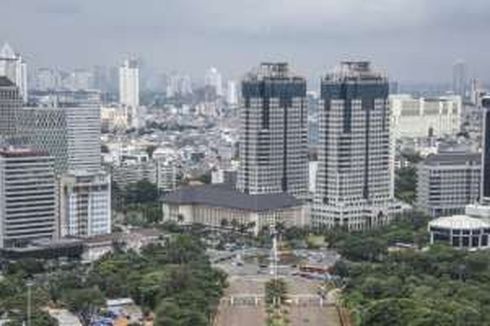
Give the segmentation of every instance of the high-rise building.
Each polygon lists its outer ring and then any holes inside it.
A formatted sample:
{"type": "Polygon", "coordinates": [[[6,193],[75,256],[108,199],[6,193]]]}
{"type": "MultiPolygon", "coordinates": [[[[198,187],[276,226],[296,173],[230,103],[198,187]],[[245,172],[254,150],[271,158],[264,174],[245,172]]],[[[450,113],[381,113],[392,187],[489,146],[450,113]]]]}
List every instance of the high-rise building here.
{"type": "Polygon", "coordinates": [[[223,96],[223,92],[222,77],[218,70],[214,67],[212,67],[207,70],[205,77],[205,85],[213,87],[215,89],[216,95],[220,97],[223,96]]]}
{"type": "Polygon", "coordinates": [[[237,186],[239,190],[252,194],[261,194],[286,192],[301,199],[305,199],[307,195],[308,183],[307,113],[306,84],[305,78],[291,74],[286,63],[262,63],[258,71],[250,73],[242,82],[242,98],[240,110],[240,144],[239,148],[240,164],[237,186]]]}
{"type": "Polygon", "coordinates": [[[97,107],[51,107],[47,108],[41,107],[27,107],[22,110],[22,118],[19,125],[19,134],[23,136],[27,142],[37,149],[46,151],[55,159],[55,169],[57,174],[62,174],[70,170],[81,170],[89,172],[98,172],[101,167],[100,142],[100,109],[97,107]]]}
{"type": "Polygon", "coordinates": [[[89,173],[81,171],[73,171],[63,176],[60,180],[60,237],[70,236],[81,237],[88,237],[111,233],[111,184],[110,177],[106,172],[93,173],[89,173]]]}
{"type": "Polygon", "coordinates": [[[390,133],[389,85],[386,76],[372,70],[369,62],[349,62],[341,63],[335,72],[326,75],[321,82],[321,93],[319,105],[319,128],[318,165],[316,192],[314,202],[312,221],[314,226],[333,227],[343,227],[349,230],[361,230],[375,227],[388,223],[400,206],[394,202],[394,185],[393,149],[390,133]]]}
{"type": "Polygon", "coordinates": [[[22,106],[22,99],[19,93],[19,88],[8,78],[4,76],[0,76],[0,137],[5,141],[17,136],[17,125],[19,112],[22,106]]]}
{"type": "Polygon", "coordinates": [[[133,128],[138,128],[138,109],[140,104],[139,101],[139,71],[138,64],[136,60],[125,60],[123,64],[119,70],[119,101],[121,104],[130,108],[128,111],[131,113],[131,124],[133,128]]]}
{"type": "Polygon", "coordinates": [[[47,153],[30,149],[12,147],[0,149],[0,248],[9,248],[23,246],[32,240],[53,239],[56,233],[56,185],[52,159],[47,153]]]}
{"type": "Polygon", "coordinates": [[[231,106],[232,107],[236,106],[238,104],[238,100],[237,87],[235,81],[230,80],[227,84],[227,95],[226,100],[227,104],[231,106]]]}
{"type": "Polygon", "coordinates": [[[12,49],[9,44],[5,43],[3,47],[0,52],[0,76],[5,76],[13,82],[19,89],[19,93],[24,102],[27,102],[28,98],[27,89],[27,65],[21,56],[15,53],[12,49]]]}
{"type": "Polygon", "coordinates": [[[452,76],[452,90],[455,94],[460,96],[465,99],[467,91],[468,84],[467,67],[466,63],[463,61],[458,61],[453,65],[452,76]]]}

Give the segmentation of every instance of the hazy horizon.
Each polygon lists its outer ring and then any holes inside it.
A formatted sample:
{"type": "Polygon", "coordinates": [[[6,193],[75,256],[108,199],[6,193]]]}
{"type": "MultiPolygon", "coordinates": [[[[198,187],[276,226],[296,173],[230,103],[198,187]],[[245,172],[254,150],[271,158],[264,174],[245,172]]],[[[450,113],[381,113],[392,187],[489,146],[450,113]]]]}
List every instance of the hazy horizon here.
{"type": "Polygon", "coordinates": [[[314,80],[344,59],[370,59],[374,66],[388,73],[391,78],[403,82],[445,83],[450,81],[452,65],[456,60],[463,60],[468,64],[469,76],[486,81],[490,71],[490,65],[487,58],[489,50],[485,42],[489,25],[490,2],[482,0],[465,1],[383,0],[366,1],[358,0],[335,1],[331,0],[244,0],[239,3],[223,0],[202,1],[182,0],[159,1],[155,0],[128,1],[114,0],[97,1],[93,0],[3,0],[0,9],[3,14],[0,23],[0,42],[7,42],[27,59],[30,70],[40,67],[87,68],[97,65],[116,66],[127,56],[139,57],[150,67],[159,72],[179,71],[200,79],[208,66],[215,66],[228,78],[237,78],[261,61],[288,61],[295,71],[314,80]]]}

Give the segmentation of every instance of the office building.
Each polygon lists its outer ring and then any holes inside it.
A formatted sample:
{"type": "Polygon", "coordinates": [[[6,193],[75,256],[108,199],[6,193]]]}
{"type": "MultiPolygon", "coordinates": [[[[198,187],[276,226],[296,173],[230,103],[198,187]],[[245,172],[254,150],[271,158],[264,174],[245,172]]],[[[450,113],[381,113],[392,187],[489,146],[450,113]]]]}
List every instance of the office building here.
{"type": "Polygon", "coordinates": [[[88,172],[98,172],[101,167],[100,140],[100,109],[96,107],[27,107],[22,110],[22,117],[19,127],[20,129],[19,134],[26,138],[27,142],[37,149],[46,151],[55,159],[55,170],[57,174],[62,174],[70,170],[82,170],[88,172]]]}
{"type": "Polygon", "coordinates": [[[82,171],[71,171],[63,176],[60,180],[59,194],[60,210],[60,236],[89,237],[111,233],[111,182],[110,177],[106,172],[90,173],[82,171]]]}
{"type": "Polygon", "coordinates": [[[461,98],[465,99],[467,95],[468,85],[467,66],[465,62],[460,60],[453,64],[452,73],[452,90],[455,95],[461,96],[461,98]]]}
{"type": "Polygon", "coordinates": [[[163,221],[172,221],[183,224],[198,224],[216,228],[243,230],[257,235],[264,227],[268,228],[272,224],[281,223],[286,227],[304,227],[309,225],[309,218],[301,201],[286,193],[252,195],[235,190],[223,185],[204,185],[206,186],[183,187],[163,197],[163,221]]]}
{"type": "Polygon", "coordinates": [[[27,64],[20,55],[16,54],[7,42],[0,51],[0,76],[5,76],[16,85],[19,89],[19,94],[22,99],[24,103],[28,101],[27,84],[27,64]]]}
{"type": "Polygon", "coordinates": [[[423,138],[431,136],[440,137],[456,135],[460,131],[462,111],[462,101],[460,96],[447,96],[435,98],[414,98],[409,95],[391,95],[390,102],[393,126],[393,134],[395,139],[408,138],[423,138]]]}
{"type": "Polygon", "coordinates": [[[155,184],[157,184],[157,166],[155,161],[151,160],[146,152],[134,152],[123,153],[120,158],[120,162],[112,167],[112,174],[114,182],[120,187],[124,188],[131,184],[145,180],[155,184]]]}
{"type": "Polygon", "coordinates": [[[215,67],[212,67],[207,70],[205,77],[205,86],[209,86],[212,87],[215,91],[216,96],[220,97],[223,96],[223,87],[221,74],[219,72],[215,67]]]}
{"type": "Polygon", "coordinates": [[[123,64],[119,70],[119,103],[127,107],[131,115],[131,126],[138,129],[138,110],[140,105],[139,100],[139,71],[138,64],[136,60],[125,60],[123,64]]]}
{"type": "Polygon", "coordinates": [[[306,97],[306,82],[304,78],[292,74],[289,70],[287,63],[262,63],[258,70],[249,74],[242,82],[242,98],[240,110],[240,142],[239,146],[240,166],[237,185],[238,189],[249,194],[262,194],[286,192],[300,199],[306,199],[308,186],[307,102],[306,97]]]}
{"type": "Polygon", "coordinates": [[[9,147],[0,150],[0,194],[0,249],[25,246],[31,241],[44,239],[49,240],[53,239],[56,233],[55,227],[56,215],[56,189],[53,160],[47,153],[30,149],[9,147]]]}
{"type": "Polygon", "coordinates": [[[479,199],[480,192],[481,160],[481,154],[462,152],[441,152],[441,153],[429,155],[425,160],[419,163],[417,171],[417,198],[416,207],[432,217],[463,214],[465,210],[466,205],[474,203],[479,199]]]}
{"type": "Polygon", "coordinates": [[[394,169],[393,165],[394,157],[390,131],[390,114],[388,97],[389,91],[388,80],[384,75],[371,69],[369,62],[342,62],[334,72],[326,75],[321,82],[321,93],[319,105],[319,137],[317,183],[313,209],[312,224],[318,227],[322,226],[327,228],[342,227],[351,230],[360,230],[373,228],[389,223],[393,217],[402,207],[394,201],[394,169]]]}
{"type": "Polygon", "coordinates": [[[3,141],[11,139],[17,136],[17,128],[18,116],[22,106],[22,99],[19,93],[19,89],[11,80],[4,76],[0,76],[0,135],[3,141]]]}

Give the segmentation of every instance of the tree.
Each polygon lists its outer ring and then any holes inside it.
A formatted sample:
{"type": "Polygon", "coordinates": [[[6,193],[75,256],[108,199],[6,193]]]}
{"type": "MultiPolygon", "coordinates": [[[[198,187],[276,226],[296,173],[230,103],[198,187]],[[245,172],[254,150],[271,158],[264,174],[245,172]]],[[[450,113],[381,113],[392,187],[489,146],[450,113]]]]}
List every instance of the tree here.
{"type": "Polygon", "coordinates": [[[224,218],[222,218],[220,222],[221,227],[223,228],[227,228],[228,224],[229,224],[228,219],[224,218]]]}
{"type": "Polygon", "coordinates": [[[412,203],[415,201],[416,197],[417,173],[417,169],[413,165],[408,167],[404,167],[397,170],[395,181],[395,194],[397,198],[408,203],[412,203]]]}
{"type": "Polygon", "coordinates": [[[84,326],[89,326],[92,320],[97,314],[99,310],[105,303],[104,297],[100,290],[96,288],[88,288],[86,289],[75,289],[67,292],[64,298],[64,302],[65,302],[69,310],[77,315],[84,326]]]}

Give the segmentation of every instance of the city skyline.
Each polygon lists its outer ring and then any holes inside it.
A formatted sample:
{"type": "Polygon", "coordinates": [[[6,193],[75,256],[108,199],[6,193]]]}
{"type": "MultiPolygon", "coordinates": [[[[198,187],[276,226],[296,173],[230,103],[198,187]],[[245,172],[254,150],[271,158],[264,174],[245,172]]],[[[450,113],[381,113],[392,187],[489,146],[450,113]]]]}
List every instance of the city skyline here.
{"type": "Polygon", "coordinates": [[[63,1],[51,0],[35,4],[6,0],[0,7],[5,16],[0,23],[0,40],[7,41],[24,56],[31,67],[88,68],[99,64],[116,66],[128,55],[139,57],[153,70],[164,71],[179,70],[199,78],[207,68],[214,65],[228,78],[237,79],[256,61],[290,61],[309,81],[321,78],[318,72],[328,71],[339,61],[345,59],[366,59],[376,62],[395,79],[405,82],[450,82],[452,64],[461,59],[468,63],[469,75],[484,79],[490,72],[490,66],[486,64],[486,51],[481,41],[485,37],[486,17],[490,10],[490,5],[484,1],[472,1],[470,5],[461,1],[442,2],[438,1],[378,1],[368,4],[355,0],[340,2],[333,1],[279,2],[275,0],[261,2],[252,0],[239,4],[216,0],[210,3],[200,3],[193,1],[171,1],[162,6],[158,1],[128,2],[63,1]],[[479,44],[471,48],[461,44],[479,44]],[[414,15],[405,15],[408,10],[414,15]]]}

